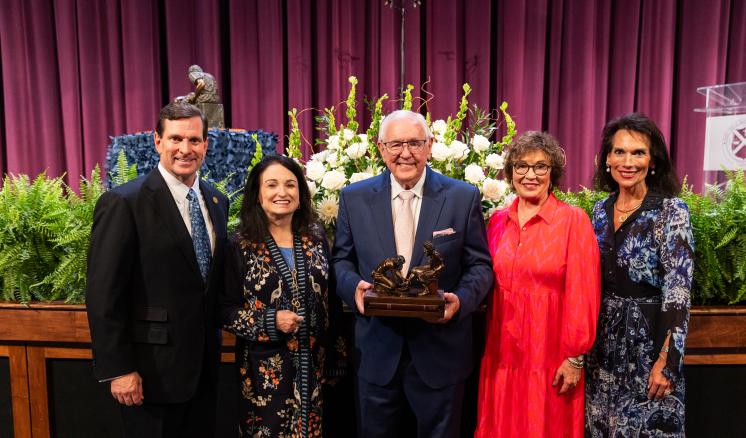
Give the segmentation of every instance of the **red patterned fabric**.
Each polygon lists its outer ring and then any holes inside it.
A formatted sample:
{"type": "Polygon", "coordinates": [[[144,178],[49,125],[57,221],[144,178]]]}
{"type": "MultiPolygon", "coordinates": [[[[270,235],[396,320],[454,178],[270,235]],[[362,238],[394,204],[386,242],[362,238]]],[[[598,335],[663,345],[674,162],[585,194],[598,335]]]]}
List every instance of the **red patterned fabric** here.
{"type": "Polygon", "coordinates": [[[551,385],[557,369],[565,358],[586,353],[593,345],[600,300],[600,259],[596,239],[588,216],[581,210],[561,202],[551,195],[538,213],[520,228],[517,217],[517,200],[507,209],[494,214],[488,225],[488,238],[496,282],[488,311],[486,345],[480,372],[477,437],[583,437],[584,390],[582,378],[576,387],[566,394],[557,395],[559,388],[551,385]]]}

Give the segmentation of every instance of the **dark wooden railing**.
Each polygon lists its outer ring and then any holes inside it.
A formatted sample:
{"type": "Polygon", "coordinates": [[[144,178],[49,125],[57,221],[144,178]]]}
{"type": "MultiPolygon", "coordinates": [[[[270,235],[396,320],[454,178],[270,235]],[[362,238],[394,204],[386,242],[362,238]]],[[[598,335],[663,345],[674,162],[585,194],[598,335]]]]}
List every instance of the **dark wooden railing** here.
{"type": "MultiPolygon", "coordinates": [[[[47,359],[68,359],[91,360],[90,338],[85,307],[81,305],[0,303],[0,355],[9,358],[14,433],[16,438],[50,438],[49,405],[46,363],[47,359]]],[[[727,365],[746,364],[746,307],[692,307],[685,361],[687,365],[727,365]]],[[[233,362],[235,338],[230,334],[224,332],[222,361],[233,362]]]]}

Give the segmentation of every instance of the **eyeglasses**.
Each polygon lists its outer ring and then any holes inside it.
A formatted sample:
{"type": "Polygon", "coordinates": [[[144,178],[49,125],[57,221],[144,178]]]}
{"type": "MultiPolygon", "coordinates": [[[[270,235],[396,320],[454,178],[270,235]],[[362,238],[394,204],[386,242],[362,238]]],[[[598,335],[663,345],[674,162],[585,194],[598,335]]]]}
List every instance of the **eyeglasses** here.
{"type": "Polygon", "coordinates": [[[397,141],[383,142],[381,143],[389,153],[394,154],[400,154],[406,146],[411,153],[417,153],[422,151],[427,141],[428,140],[413,140],[403,141],[395,140],[397,141]]]}
{"type": "Polygon", "coordinates": [[[524,162],[518,162],[513,165],[513,169],[516,174],[523,175],[527,174],[529,169],[533,169],[535,175],[540,176],[546,175],[552,166],[548,164],[541,162],[531,165],[524,162]]]}

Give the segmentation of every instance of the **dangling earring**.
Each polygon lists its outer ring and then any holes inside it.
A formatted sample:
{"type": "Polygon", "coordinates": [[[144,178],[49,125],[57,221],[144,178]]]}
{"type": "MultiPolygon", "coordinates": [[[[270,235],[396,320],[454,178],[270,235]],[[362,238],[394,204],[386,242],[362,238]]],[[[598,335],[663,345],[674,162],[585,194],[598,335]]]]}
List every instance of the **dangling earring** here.
{"type": "Polygon", "coordinates": [[[651,175],[655,175],[655,170],[653,169],[651,169],[651,175]]]}
{"type": "Polygon", "coordinates": [[[610,167],[607,163],[606,168],[606,172],[609,173],[610,171],[610,167]]]}

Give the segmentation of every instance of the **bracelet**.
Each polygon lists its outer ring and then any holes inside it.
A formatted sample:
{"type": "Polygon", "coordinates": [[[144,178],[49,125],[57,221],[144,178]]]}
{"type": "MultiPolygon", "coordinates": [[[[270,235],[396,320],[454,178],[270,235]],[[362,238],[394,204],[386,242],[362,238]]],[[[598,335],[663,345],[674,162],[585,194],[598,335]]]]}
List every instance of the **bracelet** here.
{"type": "Polygon", "coordinates": [[[582,369],[584,366],[584,355],[580,355],[576,357],[568,357],[567,359],[569,364],[573,367],[577,369],[582,369]]]}

